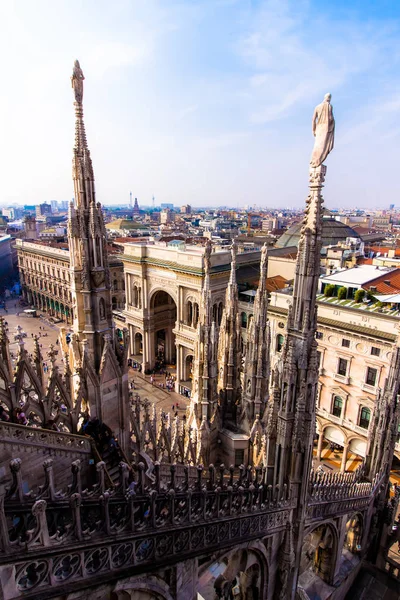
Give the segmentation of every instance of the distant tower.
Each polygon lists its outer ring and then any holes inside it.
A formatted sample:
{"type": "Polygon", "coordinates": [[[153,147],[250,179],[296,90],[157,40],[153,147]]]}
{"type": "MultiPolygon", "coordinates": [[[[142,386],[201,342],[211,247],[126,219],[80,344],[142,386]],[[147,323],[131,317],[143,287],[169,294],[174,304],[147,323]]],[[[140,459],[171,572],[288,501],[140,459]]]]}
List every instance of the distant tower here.
{"type": "Polygon", "coordinates": [[[153,194],[152,199],[152,205],[154,209],[155,206],[155,198],[153,194]]]}
{"type": "Polygon", "coordinates": [[[27,239],[34,240],[38,238],[38,234],[36,221],[36,217],[34,216],[28,215],[25,219],[24,224],[25,234],[25,238],[27,239]]]}
{"type": "Polygon", "coordinates": [[[140,211],[137,198],[135,198],[133,210],[133,214],[134,216],[138,216],[140,215],[140,211]]]}
{"type": "Polygon", "coordinates": [[[132,207],[132,191],[130,191],[130,202],[129,204],[131,209],[132,207]]]}

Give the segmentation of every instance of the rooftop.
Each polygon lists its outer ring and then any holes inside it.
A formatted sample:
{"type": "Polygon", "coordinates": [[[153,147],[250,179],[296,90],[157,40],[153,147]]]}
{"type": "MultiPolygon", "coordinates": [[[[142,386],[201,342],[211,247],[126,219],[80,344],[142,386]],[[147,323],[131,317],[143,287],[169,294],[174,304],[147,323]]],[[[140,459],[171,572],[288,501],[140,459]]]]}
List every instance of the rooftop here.
{"type": "Polygon", "coordinates": [[[390,273],[398,269],[391,267],[387,268],[377,267],[373,265],[363,264],[364,265],[338,271],[330,275],[321,277],[321,278],[324,283],[328,283],[361,286],[373,281],[382,276],[385,277],[390,273]]]}
{"type": "MultiPolygon", "coordinates": [[[[351,227],[343,223],[332,218],[324,218],[322,221],[322,246],[336,245],[340,241],[344,241],[347,237],[360,238],[359,234],[351,227]]],[[[298,246],[299,242],[302,225],[302,221],[301,221],[291,226],[278,240],[276,246],[279,247],[298,246]]]]}

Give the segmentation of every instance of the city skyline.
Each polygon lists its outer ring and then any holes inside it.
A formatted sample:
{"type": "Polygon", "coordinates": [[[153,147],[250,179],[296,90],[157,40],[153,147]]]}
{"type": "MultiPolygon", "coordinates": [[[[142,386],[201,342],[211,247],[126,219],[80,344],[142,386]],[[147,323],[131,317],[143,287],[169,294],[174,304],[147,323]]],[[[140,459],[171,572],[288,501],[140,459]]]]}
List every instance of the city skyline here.
{"type": "Polygon", "coordinates": [[[325,195],[327,208],[350,205],[371,209],[395,204],[400,188],[393,178],[381,176],[396,167],[395,147],[400,131],[396,123],[400,94],[394,75],[400,56],[398,23],[399,9],[384,1],[376,10],[373,3],[335,3],[335,11],[312,2],[244,2],[228,1],[170,2],[167,8],[160,2],[117,2],[110,6],[105,3],[58,3],[56,11],[50,2],[5,4],[1,7],[3,28],[1,47],[10,57],[4,71],[8,92],[0,100],[3,115],[4,142],[1,152],[5,175],[0,204],[28,204],[73,198],[68,166],[72,146],[73,96],[69,80],[72,61],[78,57],[89,85],[85,90],[86,124],[96,166],[97,199],[106,205],[128,204],[130,189],[141,204],[151,206],[153,194],[158,204],[168,202],[196,206],[249,206],[302,207],[307,191],[307,178],[303,176],[312,147],[311,120],[313,106],[321,101],[324,93],[330,90],[337,126],[331,176],[325,195]]]}

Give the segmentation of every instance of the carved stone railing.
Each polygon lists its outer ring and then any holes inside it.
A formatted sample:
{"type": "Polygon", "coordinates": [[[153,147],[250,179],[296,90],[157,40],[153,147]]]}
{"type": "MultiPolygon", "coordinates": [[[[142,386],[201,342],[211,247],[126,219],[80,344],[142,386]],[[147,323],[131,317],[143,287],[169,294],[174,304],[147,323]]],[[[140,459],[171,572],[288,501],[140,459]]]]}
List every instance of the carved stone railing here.
{"type": "Polygon", "coordinates": [[[375,495],[378,491],[385,477],[383,470],[377,474],[372,481],[362,481],[364,468],[360,467],[355,473],[324,473],[312,472],[310,478],[307,514],[307,520],[325,519],[331,516],[344,514],[358,510],[363,510],[375,499],[375,495]]]}
{"type": "Polygon", "coordinates": [[[385,570],[389,575],[395,579],[400,582],[400,565],[391,559],[390,558],[386,558],[385,565],[385,570]]]}
{"type": "Polygon", "coordinates": [[[59,491],[55,489],[51,460],[46,462],[44,467],[48,474],[46,484],[36,497],[23,492],[20,476],[21,460],[15,459],[12,464],[13,486],[0,499],[0,583],[5,599],[19,598],[32,590],[44,598],[47,590],[62,584],[64,594],[78,582],[89,581],[96,577],[117,578],[140,571],[147,565],[153,569],[205,552],[210,552],[283,530],[296,500],[288,498],[286,487],[280,491],[264,484],[259,479],[260,472],[243,468],[236,477],[230,471],[227,479],[223,466],[217,470],[210,466],[205,480],[202,465],[197,466],[197,480],[192,484],[188,477],[178,486],[175,480],[175,465],[171,465],[169,480],[161,481],[159,464],[154,465],[154,482],[147,483],[144,464],[139,464],[135,481],[130,483],[128,464],[120,463],[120,483],[114,491],[105,489],[104,462],[97,465],[98,483],[90,490],[82,490],[79,473],[79,461],[73,466],[73,481],[67,490],[59,491]]]}
{"type": "Polygon", "coordinates": [[[74,453],[91,454],[91,449],[90,438],[68,433],[60,432],[33,427],[29,427],[8,422],[0,421],[0,442],[20,445],[27,445],[58,450],[73,451],[74,453]]]}
{"type": "Polygon", "coordinates": [[[360,427],[346,418],[338,417],[332,414],[321,408],[317,408],[316,411],[317,416],[319,416],[333,423],[335,423],[360,435],[365,438],[367,437],[368,433],[368,429],[360,427]]]}

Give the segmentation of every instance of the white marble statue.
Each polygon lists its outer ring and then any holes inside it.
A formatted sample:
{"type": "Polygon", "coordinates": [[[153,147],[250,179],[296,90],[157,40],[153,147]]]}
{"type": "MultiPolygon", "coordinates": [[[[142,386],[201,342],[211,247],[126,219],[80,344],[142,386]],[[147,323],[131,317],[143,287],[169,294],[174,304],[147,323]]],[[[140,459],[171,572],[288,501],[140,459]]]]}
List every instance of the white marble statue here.
{"type": "Polygon", "coordinates": [[[331,94],[326,94],[322,103],[321,103],[315,108],[312,120],[312,129],[315,140],[313,151],[311,157],[310,164],[313,168],[318,167],[322,164],[334,147],[334,136],[335,122],[333,114],[332,106],[330,102],[331,98],[331,94]]]}
{"type": "Polygon", "coordinates": [[[71,79],[72,88],[74,89],[75,99],[76,102],[81,103],[83,99],[83,82],[85,78],[84,76],[78,60],[75,60],[73,72],[71,79]]]}

